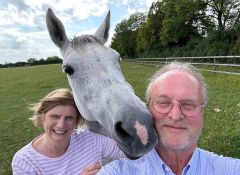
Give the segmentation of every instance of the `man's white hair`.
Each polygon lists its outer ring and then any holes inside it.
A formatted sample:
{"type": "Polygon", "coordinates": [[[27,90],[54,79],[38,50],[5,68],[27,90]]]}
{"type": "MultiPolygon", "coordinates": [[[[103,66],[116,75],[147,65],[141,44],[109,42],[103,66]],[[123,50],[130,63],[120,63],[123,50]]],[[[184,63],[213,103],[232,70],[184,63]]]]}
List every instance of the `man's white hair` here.
{"type": "Polygon", "coordinates": [[[194,66],[189,63],[176,62],[172,62],[170,63],[165,65],[152,76],[152,78],[151,78],[146,91],[146,102],[148,106],[151,99],[150,93],[151,94],[152,85],[160,76],[169,71],[177,69],[178,70],[186,71],[187,72],[198,80],[201,86],[203,94],[203,105],[205,105],[206,106],[208,101],[207,90],[207,86],[205,82],[204,78],[197,70],[194,66]]]}

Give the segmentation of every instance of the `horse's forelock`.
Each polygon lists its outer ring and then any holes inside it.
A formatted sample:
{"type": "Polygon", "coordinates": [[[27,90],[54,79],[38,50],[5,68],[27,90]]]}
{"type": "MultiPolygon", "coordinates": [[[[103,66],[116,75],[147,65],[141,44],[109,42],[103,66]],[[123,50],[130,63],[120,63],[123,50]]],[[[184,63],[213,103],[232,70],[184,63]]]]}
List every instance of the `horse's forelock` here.
{"type": "Polygon", "coordinates": [[[82,47],[88,44],[93,43],[101,45],[103,44],[95,37],[91,35],[81,35],[83,36],[74,37],[71,42],[71,46],[73,49],[77,49],[82,47]]]}

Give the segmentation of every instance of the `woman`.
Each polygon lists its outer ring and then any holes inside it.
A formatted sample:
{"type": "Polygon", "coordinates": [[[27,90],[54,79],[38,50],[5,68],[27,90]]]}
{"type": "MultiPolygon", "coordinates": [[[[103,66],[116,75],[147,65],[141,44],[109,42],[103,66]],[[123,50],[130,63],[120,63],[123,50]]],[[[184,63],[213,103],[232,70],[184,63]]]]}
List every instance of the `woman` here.
{"type": "Polygon", "coordinates": [[[37,137],[32,141],[21,149],[14,155],[12,163],[13,175],[24,174],[39,174],[44,175],[55,174],[59,175],[64,174],[78,175],[82,173],[85,167],[95,164],[92,168],[85,170],[84,173],[88,171],[93,173],[97,172],[100,167],[94,163],[98,162],[101,164],[103,159],[118,159],[124,156],[113,140],[104,136],[86,130],[81,132],[75,130],[79,124],[83,126],[84,120],[78,111],[73,98],[71,91],[67,89],[57,89],[43,98],[31,108],[35,112],[31,119],[37,127],[42,127],[45,132],[37,137]]]}

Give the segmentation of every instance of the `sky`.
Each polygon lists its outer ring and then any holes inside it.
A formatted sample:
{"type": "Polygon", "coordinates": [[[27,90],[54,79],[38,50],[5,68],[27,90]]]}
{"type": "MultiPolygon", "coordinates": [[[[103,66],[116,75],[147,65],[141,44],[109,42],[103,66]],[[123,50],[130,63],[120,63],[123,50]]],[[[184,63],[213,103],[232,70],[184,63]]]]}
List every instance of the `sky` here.
{"type": "Polygon", "coordinates": [[[48,8],[51,8],[57,17],[61,20],[64,25],[66,33],[69,39],[82,34],[94,34],[103,21],[109,9],[111,12],[111,22],[109,38],[106,45],[110,45],[112,37],[114,33],[115,26],[124,19],[126,19],[135,12],[147,12],[152,4],[155,0],[0,0],[0,64],[11,63],[22,61],[26,61],[30,58],[45,59],[50,56],[57,56],[62,57],[58,48],[52,43],[47,30],[45,19],[46,12],[48,8]]]}

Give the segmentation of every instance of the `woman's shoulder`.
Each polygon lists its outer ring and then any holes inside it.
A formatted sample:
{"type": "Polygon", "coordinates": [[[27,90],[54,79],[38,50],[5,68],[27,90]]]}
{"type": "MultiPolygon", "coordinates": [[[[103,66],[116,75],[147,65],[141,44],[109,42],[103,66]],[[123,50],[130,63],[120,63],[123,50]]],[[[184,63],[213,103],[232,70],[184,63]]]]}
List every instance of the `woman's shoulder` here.
{"type": "Polygon", "coordinates": [[[32,145],[35,140],[36,140],[44,134],[40,134],[40,135],[34,138],[31,142],[24,146],[15,153],[14,157],[22,157],[26,158],[27,157],[31,157],[32,155],[37,153],[37,152],[33,147],[32,145]]]}
{"type": "Polygon", "coordinates": [[[16,152],[13,157],[13,161],[21,160],[24,159],[24,160],[32,156],[34,151],[32,147],[32,142],[29,143],[16,152]]]}
{"type": "Polygon", "coordinates": [[[11,165],[12,167],[13,174],[26,174],[27,171],[28,173],[29,174],[35,174],[34,163],[38,162],[36,161],[35,160],[34,151],[31,144],[33,143],[31,141],[30,143],[26,145],[16,152],[14,156],[13,157],[11,165]]]}

